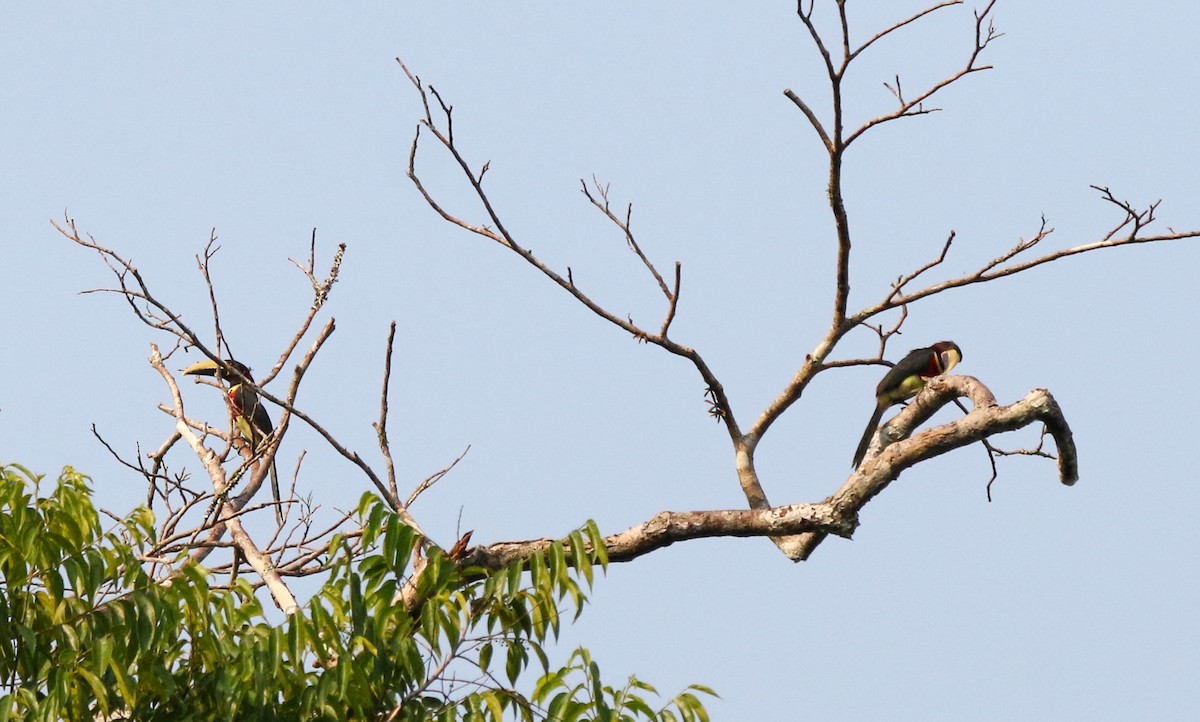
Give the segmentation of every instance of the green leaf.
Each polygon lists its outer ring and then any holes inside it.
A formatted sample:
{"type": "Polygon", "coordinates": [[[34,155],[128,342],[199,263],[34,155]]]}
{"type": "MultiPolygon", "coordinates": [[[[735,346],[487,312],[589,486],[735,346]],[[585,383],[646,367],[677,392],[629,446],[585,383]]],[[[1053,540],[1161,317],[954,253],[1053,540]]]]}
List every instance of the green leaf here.
{"type": "Polygon", "coordinates": [[[539,704],[543,703],[549,694],[555,690],[560,689],[566,686],[563,680],[569,670],[561,669],[553,672],[549,672],[541,676],[535,685],[532,697],[533,701],[539,704]]]}
{"type": "Polygon", "coordinates": [[[490,667],[494,648],[492,642],[489,641],[483,644],[480,648],[478,654],[478,663],[481,671],[488,672],[490,667]]]}
{"type": "Polygon", "coordinates": [[[557,721],[562,720],[565,722],[567,715],[567,709],[570,704],[572,699],[571,695],[564,691],[556,695],[547,708],[547,719],[557,721]]]}
{"type": "Polygon", "coordinates": [[[531,558],[499,570],[461,570],[434,548],[418,584],[420,614],[409,612],[395,599],[421,537],[372,496],[363,497],[359,510],[364,529],[359,542],[343,536],[330,545],[328,576],[317,583],[302,613],[281,622],[264,614],[253,575],[242,576],[231,589],[213,589],[211,572],[182,553],[171,568],[143,565],[141,560],[154,553],[155,521],[149,509],[133,510],[113,529],[102,534],[86,477],[67,469],[49,498],[12,467],[0,467],[0,579],[0,640],[0,669],[17,670],[0,700],[0,719],[78,719],[115,712],[136,719],[370,719],[406,700],[401,719],[487,720],[548,718],[554,720],[708,719],[696,696],[712,692],[703,686],[690,687],[655,717],[648,702],[629,691],[653,689],[635,680],[618,693],[602,684],[598,665],[584,647],[573,651],[566,665],[552,668],[542,641],[560,632],[563,600],[569,595],[577,618],[586,601],[582,583],[593,584],[592,566],[606,559],[594,521],[531,558]],[[451,654],[491,675],[497,649],[504,649],[507,683],[488,677],[495,688],[470,691],[451,682],[462,669],[445,663],[451,654]],[[531,704],[516,688],[529,690],[530,659],[535,656],[540,666],[531,704]],[[149,574],[172,575],[167,584],[149,574]]]}
{"type": "Polygon", "coordinates": [[[491,717],[494,722],[501,722],[503,718],[504,705],[495,691],[488,691],[482,695],[491,717]]]}
{"type": "Polygon", "coordinates": [[[568,537],[568,541],[570,548],[572,561],[578,573],[584,577],[590,590],[593,583],[593,566],[592,561],[585,551],[585,547],[581,530],[575,530],[568,537]]]}
{"type": "Polygon", "coordinates": [[[510,644],[507,654],[506,665],[506,673],[510,684],[515,684],[518,678],[528,661],[528,656],[524,645],[518,643],[510,644]]]}
{"type": "Polygon", "coordinates": [[[537,551],[532,556],[529,563],[530,577],[530,585],[535,590],[543,590],[549,588],[548,571],[546,565],[545,556],[543,551],[537,551]]]}
{"type": "Polygon", "coordinates": [[[649,719],[656,719],[658,716],[644,699],[636,695],[628,695],[624,701],[626,706],[631,710],[649,719]]]}
{"type": "Polygon", "coordinates": [[[539,662],[544,672],[549,670],[549,665],[548,658],[541,644],[531,641],[526,644],[535,654],[539,658],[539,662]]]}
{"type": "Polygon", "coordinates": [[[348,584],[350,595],[350,601],[351,623],[355,629],[360,629],[363,625],[366,619],[367,615],[366,605],[362,595],[362,578],[356,573],[352,572],[349,576],[348,580],[348,584]]]}
{"type": "Polygon", "coordinates": [[[517,594],[521,588],[521,579],[524,566],[520,563],[514,563],[509,566],[507,570],[508,586],[507,591],[507,595],[511,597],[517,594]]]}
{"type": "Polygon", "coordinates": [[[548,567],[550,574],[549,583],[558,588],[561,593],[563,583],[568,579],[568,575],[563,544],[559,543],[552,543],[549,548],[549,562],[548,567]]]}
{"type": "Polygon", "coordinates": [[[596,562],[605,570],[607,569],[608,559],[607,549],[604,537],[594,520],[589,519],[586,523],[584,529],[587,534],[592,546],[593,556],[596,562]]]}

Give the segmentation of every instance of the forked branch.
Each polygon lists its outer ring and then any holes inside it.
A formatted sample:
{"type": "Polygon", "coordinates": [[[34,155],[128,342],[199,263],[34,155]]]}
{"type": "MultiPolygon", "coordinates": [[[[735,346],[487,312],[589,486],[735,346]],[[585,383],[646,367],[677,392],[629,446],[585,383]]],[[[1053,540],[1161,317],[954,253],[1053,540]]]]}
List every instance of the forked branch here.
{"type": "MultiPolygon", "coordinates": [[[[804,560],[829,533],[850,539],[858,525],[858,513],[867,502],[899,477],[903,471],[924,460],[996,435],[1042,422],[1058,446],[1059,479],[1064,485],[1074,484],[1078,477],[1075,448],[1070,429],[1053,396],[1039,388],[1010,406],[998,406],[991,392],[980,381],[968,376],[949,376],[936,379],[880,433],[884,449],[877,444],[857,472],[833,495],[819,504],[797,504],[763,509],[662,512],[646,522],[604,539],[609,561],[628,562],[679,541],[709,537],[779,537],[799,539],[793,561],[804,560]],[[914,434],[915,429],[959,396],[970,398],[975,408],[966,416],[914,434]]],[[[504,542],[473,548],[464,556],[465,563],[494,569],[517,560],[524,560],[558,542],[549,538],[516,542],[504,542]]]]}
{"type": "MultiPolygon", "coordinates": [[[[446,221],[472,233],[485,237],[511,250],[599,317],[623,330],[636,339],[659,347],[674,355],[687,359],[698,371],[731,438],[736,440],[742,435],[723,387],[711,369],[696,350],[676,342],[667,335],[671,322],[675,316],[680,286],[681,268],[676,264],[674,290],[669,288],[641,250],[629,229],[628,217],[624,221],[607,210],[607,215],[622,229],[631,247],[655,277],[668,299],[668,309],[663,323],[658,332],[648,330],[605,308],[584,292],[574,280],[569,268],[565,277],[548,266],[530,250],[522,245],[506,227],[482,183],[487,164],[477,174],[456,145],[451,132],[452,108],[429,88],[397,58],[399,64],[420,96],[425,114],[417,128],[410,146],[407,174],[427,204],[446,221]],[[425,187],[416,169],[416,161],[423,129],[433,137],[452,157],[471,187],[490,223],[483,225],[468,222],[451,213],[439,203],[425,187]],[[429,98],[432,94],[443,113],[435,118],[429,98]]],[[[589,195],[595,205],[605,211],[605,202],[589,195]]]]}
{"type": "MultiPolygon", "coordinates": [[[[288,616],[298,610],[299,606],[295,598],[272,564],[267,554],[263,553],[246,532],[238,515],[240,509],[227,502],[222,506],[220,524],[229,530],[231,537],[246,560],[260,575],[280,609],[288,616]]],[[[152,344],[151,365],[160,374],[171,393],[176,421],[176,429],[192,448],[217,486],[227,487],[224,470],[216,456],[193,432],[185,418],[181,393],[172,376],[165,366],[159,348],[152,344]]]]}
{"type": "MultiPolygon", "coordinates": [[[[1007,406],[998,406],[990,390],[975,378],[968,376],[943,376],[931,380],[912,402],[883,427],[862,463],[837,492],[826,500],[838,514],[854,517],[873,498],[899,477],[903,471],[927,459],[970,445],[998,434],[1041,423],[1054,439],[1058,453],[1058,475],[1061,483],[1068,486],[1075,484],[1079,475],[1076,449],[1069,425],[1053,396],[1046,389],[1036,389],[1017,402],[1007,406]],[[960,397],[970,399],[974,409],[964,417],[915,433],[916,429],[943,407],[960,397]]],[[[824,538],[825,533],[803,533],[800,559],[806,559],[824,538]]]]}
{"type": "Polygon", "coordinates": [[[1018,262],[1018,257],[1042,243],[1055,232],[1043,215],[1037,231],[1028,237],[1019,239],[1015,245],[970,273],[933,284],[912,292],[905,292],[903,287],[926,270],[941,263],[950,249],[949,239],[937,258],[898,282],[881,302],[863,309],[847,320],[847,325],[851,327],[887,310],[902,307],[949,290],[993,281],[1027,271],[1040,266],[1070,257],[1103,249],[1145,244],[1186,240],[1200,237],[1200,230],[1177,232],[1168,228],[1167,234],[1143,235],[1144,229],[1156,220],[1157,201],[1142,210],[1127,202],[1117,200],[1106,187],[1091,186],[1101,192],[1103,200],[1120,208],[1123,213],[1122,220],[1099,240],[1049,252],[1037,257],[1018,262]]]}
{"type": "MultiPolygon", "coordinates": [[[[86,291],[117,293],[129,303],[136,317],[145,324],[174,338],[176,347],[191,347],[222,366],[229,379],[252,387],[259,398],[277,405],[282,411],[277,424],[258,449],[238,443],[246,459],[229,470],[223,464],[240,435],[216,430],[184,416],[178,387],[165,366],[163,355],[155,346],[151,364],[166,378],[174,402],[160,407],[175,418],[176,432],[152,457],[153,467],[141,471],[151,486],[147,500],[163,499],[166,508],[161,517],[158,539],[149,562],[171,567],[170,558],[187,551],[194,562],[204,561],[214,550],[235,545],[245,562],[258,572],[283,610],[294,609],[294,600],[276,587],[280,574],[271,564],[272,555],[283,557],[289,546],[271,549],[275,542],[261,546],[244,534],[240,519],[246,513],[273,505],[251,505],[253,495],[260,488],[293,416],[307,423],[338,453],[358,467],[407,524],[421,531],[399,497],[386,431],[387,393],[392,341],[389,335],[379,427],[381,447],[388,468],[386,482],[356,453],[338,441],[329,430],[295,405],[301,381],[336,326],[331,318],[314,334],[310,333],[317,312],[323,307],[338,276],[346,245],[339,245],[327,275],[319,279],[315,272],[315,231],[307,265],[296,264],[313,285],[313,301],[271,374],[258,384],[234,367],[225,368],[223,359],[232,355],[221,327],[220,305],[209,265],[219,250],[214,232],[196,260],[207,287],[217,343],[212,347],[150,290],[150,286],[132,262],[79,232],[69,217],[63,224],[51,222],[64,237],[97,253],[117,278],[117,287],[86,291]],[[186,473],[169,480],[164,471],[166,454],[178,438],[187,441],[204,468],[211,490],[188,487],[186,473]],[[307,337],[311,342],[293,367],[286,393],[279,397],[262,386],[284,366],[307,337]],[[207,513],[188,529],[183,520],[208,505],[214,506],[215,516],[207,513]],[[220,439],[226,448],[219,453],[210,448],[213,439],[220,439]]],[[[311,513],[304,511],[286,537],[305,547],[295,549],[287,573],[299,576],[322,568],[313,553],[323,537],[311,535],[311,513]]],[[[285,503],[308,506],[293,496],[285,503]]],[[[277,528],[275,538],[284,531],[277,528]]]]}
{"type": "MultiPolygon", "coordinates": [[[[991,15],[996,0],[991,0],[983,10],[975,13],[974,45],[964,67],[957,72],[937,82],[924,91],[909,99],[905,99],[901,91],[898,75],[895,87],[888,86],[899,102],[899,107],[890,113],[879,116],[863,124],[846,139],[845,145],[848,146],[873,127],[901,118],[926,114],[940,110],[940,108],[926,108],[923,104],[940,91],[971,74],[991,69],[992,65],[979,65],[979,57],[990,44],[1003,35],[996,30],[991,15]]],[[[903,26],[938,9],[962,3],[955,2],[936,5],[902,23],[894,28],[903,26]]]]}

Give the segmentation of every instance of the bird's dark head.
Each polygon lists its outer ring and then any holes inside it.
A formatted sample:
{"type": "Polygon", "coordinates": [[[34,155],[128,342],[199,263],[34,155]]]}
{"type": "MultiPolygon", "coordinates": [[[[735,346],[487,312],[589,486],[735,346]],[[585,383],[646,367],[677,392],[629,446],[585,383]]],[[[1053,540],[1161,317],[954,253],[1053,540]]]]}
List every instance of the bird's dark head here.
{"type": "Polygon", "coordinates": [[[236,380],[236,376],[226,373],[225,368],[231,369],[243,375],[246,379],[253,381],[249,367],[233,359],[226,359],[223,364],[207,359],[196,363],[184,369],[183,374],[188,375],[219,376],[223,377],[230,376],[236,380]]]}
{"type": "Polygon", "coordinates": [[[941,373],[947,373],[962,360],[962,352],[958,345],[952,341],[941,341],[934,344],[930,347],[936,355],[938,360],[938,365],[941,373]]]}

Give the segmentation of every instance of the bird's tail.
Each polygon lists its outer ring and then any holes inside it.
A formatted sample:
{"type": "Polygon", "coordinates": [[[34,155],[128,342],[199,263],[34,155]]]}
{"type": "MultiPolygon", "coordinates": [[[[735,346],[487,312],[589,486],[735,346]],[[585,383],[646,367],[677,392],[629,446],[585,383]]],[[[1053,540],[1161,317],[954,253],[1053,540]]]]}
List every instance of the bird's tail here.
{"type": "Polygon", "coordinates": [[[862,461],[876,432],[883,414],[888,405],[881,403],[877,403],[875,410],[866,428],[853,458],[853,468],[857,468],[862,461]]]}
{"type": "Polygon", "coordinates": [[[270,480],[273,497],[275,504],[275,514],[278,522],[282,527],[283,521],[283,508],[281,504],[280,490],[275,461],[272,457],[269,470],[270,480]]]}

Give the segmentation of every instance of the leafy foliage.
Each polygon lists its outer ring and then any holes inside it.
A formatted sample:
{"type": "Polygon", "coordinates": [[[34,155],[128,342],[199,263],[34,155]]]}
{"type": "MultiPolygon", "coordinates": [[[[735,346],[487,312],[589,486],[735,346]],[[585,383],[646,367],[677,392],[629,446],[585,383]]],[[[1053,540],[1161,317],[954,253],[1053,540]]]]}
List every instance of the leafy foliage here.
{"type": "Polygon", "coordinates": [[[242,577],[230,588],[213,588],[208,570],[183,558],[173,560],[171,576],[155,579],[143,551],[154,543],[152,513],[140,508],[104,532],[85,476],[67,467],[48,496],[39,496],[42,478],[15,464],[0,469],[0,721],[80,719],[195,720],[232,719],[361,720],[708,720],[699,696],[712,691],[695,685],[656,709],[648,699],[656,690],[633,677],[619,690],[603,684],[599,668],[586,649],[575,650],[564,667],[552,670],[545,645],[557,635],[563,613],[580,614],[596,568],[607,564],[599,532],[591,523],[535,556],[526,569],[519,565],[493,572],[459,566],[405,525],[372,495],[364,496],[359,508],[361,532],[340,539],[329,562],[330,576],[304,610],[276,624],[270,623],[251,585],[242,577]],[[530,693],[521,693],[533,659],[541,672],[530,693]],[[413,560],[426,567],[409,589],[413,560]]]}

